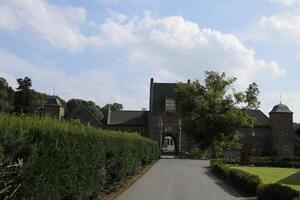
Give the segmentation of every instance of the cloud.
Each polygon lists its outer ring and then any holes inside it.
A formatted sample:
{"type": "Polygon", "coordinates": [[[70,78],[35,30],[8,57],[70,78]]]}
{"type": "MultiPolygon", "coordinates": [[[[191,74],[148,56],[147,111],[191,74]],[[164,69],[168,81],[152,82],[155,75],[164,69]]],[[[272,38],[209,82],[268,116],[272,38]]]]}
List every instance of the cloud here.
{"type": "Polygon", "coordinates": [[[86,12],[82,7],[62,6],[51,5],[44,0],[29,0],[25,1],[21,0],[10,0],[0,2],[0,28],[8,30],[16,30],[22,27],[29,28],[41,38],[49,42],[53,46],[71,51],[75,51],[83,49],[85,40],[85,37],[81,35],[80,31],[78,26],[86,21],[86,12]]]}
{"type": "Polygon", "coordinates": [[[283,38],[286,41],[292,42],[297,44],[300,45],[300,14],[293,13],[289,12],[283,12],[267,17],[263,17],[260,21],[260,27],[264,29],[265,31],[269,31],[269,34],[275,34],[275,36],[283,38]]]}
{"type": "Polygon", "coordinates": [[[141,18],[134,18],[122,23],[109,19],[102,26],[102,33],[107,39],[109,45],[113,44],[121,46],[125,53],[124,57],[130,64],[130,66],[135,66],[138,68],[142,68],[160,79],[165,81],[176,80],[183,80],[187,78],[199,78],[204,70],[215,70],[227,72],[229,75],[238,77],[241,83],[246,83],[254,78],[257,73],[263,71],[268,73],[272,76],[279,76],[285,74],[285,70],[280,67],[275,61],[268,62],[262,59],[256,57],[254,50],[248,48],[235,36],[231,34],[225,34],[218,31],[207,28],[200,28],[196,23],[186,20],[180,16],[172,16],[161,18],[156,18],[148,14],[141,18]]]}
{"type": "MultiPolygon", "coordinates": [[[[21,78],[27,76],[32,78],[33,86],[34,89],[48,94],[52,94],[54,88],[57,95],[58,95],[66,100],[73,98],[80,98],[97,102],[101,106],[115,101],[122,102],[128,108],[144,107],[146,99],[141,98],[135,98],[127,94],[127,92],[132,93],[136,88],[129,88],[125,91],[121,88],[127,85],[122,82],[119,76],[111,71],[102,70],[98,69],[79,71],[75,73],[69,73],[63,70],[54,67],[50,68],[41,67],[33,64],[3,49],[0,49],[0,58],[1,62],[0,73],[0,77],[6,78],[10,85],[15,88],[17,87],[16,80],[17,78],[21,78]]],[[[141,92],[137,93],[142,94],[146,97],[146,95],[141,92]]],[[[144,86],[140,84],[139,89],[144,86]]]]}
{"type": "Polygon", "coordinates": [[[289,7],[293,6],[298,5],[300,4],[300,0],[270,0],[270,2],[275,2],[281,4],[285,6],[289,6],[289,7]]]}

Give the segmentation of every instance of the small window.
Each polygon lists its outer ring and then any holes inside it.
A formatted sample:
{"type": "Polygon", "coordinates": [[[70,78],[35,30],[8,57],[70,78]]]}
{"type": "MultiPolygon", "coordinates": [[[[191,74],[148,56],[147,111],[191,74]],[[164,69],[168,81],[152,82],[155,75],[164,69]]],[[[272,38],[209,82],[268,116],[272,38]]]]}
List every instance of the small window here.
{"type": "Polygon", "coordinates": [[[256,134],[253,130],[252,135],[253,138],[254,136],[255,138],[256,134]]]}
{"type": "Polygon", "coordinates": [[[174,112],[176,111],[176,107],[175,100],[174,98],[168,97],[167,99],[166,97],[165,104],[165,111],[168,112],[174,112]]]}

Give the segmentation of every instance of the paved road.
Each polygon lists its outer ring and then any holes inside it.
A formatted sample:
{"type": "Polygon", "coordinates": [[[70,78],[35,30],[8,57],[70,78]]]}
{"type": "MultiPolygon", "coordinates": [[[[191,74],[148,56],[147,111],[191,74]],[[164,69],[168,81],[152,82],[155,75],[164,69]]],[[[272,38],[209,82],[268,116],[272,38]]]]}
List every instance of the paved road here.
{"type": "Polygon", "coordinates": [[[143,176],[115,200],[234,200],[239,199],[239,195],[225,184],[217,179],[208,172],[207,168],[209,164],[209,161],[193,160],[169,159],[161,159],[143,176]]]}

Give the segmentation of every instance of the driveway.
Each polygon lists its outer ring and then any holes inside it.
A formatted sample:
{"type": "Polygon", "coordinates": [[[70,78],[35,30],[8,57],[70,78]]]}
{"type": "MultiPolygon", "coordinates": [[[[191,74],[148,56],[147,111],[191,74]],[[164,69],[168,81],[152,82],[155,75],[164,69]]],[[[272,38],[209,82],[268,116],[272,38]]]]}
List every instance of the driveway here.
{"type": "Polygon", "coordinates": [[[209,173],[207,168],[209,165],[209,161],[180,159],[161,159],[145,174],[127,190],[115,200],[231,200],[240,199],[238,194],[231,188],[209,173]]]}

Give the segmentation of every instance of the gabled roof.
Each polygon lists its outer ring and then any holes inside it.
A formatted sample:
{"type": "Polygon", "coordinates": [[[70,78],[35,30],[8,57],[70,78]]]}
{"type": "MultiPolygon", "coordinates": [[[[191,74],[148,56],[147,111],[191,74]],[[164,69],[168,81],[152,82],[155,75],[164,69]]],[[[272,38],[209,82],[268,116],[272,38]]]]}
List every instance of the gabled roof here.
{"type": "Polygon", "coordinates": [[[269,113],[292,113],[288,107],[288,106],[285,105],[280,103],[280,104],[274,106],[271,112],[269,113]]]}
{"type": "Polygon", "coordinates": [[[150,105],[150,111],[155,112],[164,112],[165,108],[165,99],[168,98],[173,97],[173,99],[175,94],[174,92],[174,88],[175,90],[176,83],[153,83],[152,88],[152,92],[151,90],[152,96],[152,101],[150,105]]]}
{"type": "Polygon", "coordinates": [[[254,127],[263,127],[261,126],[265,127],[269,126],[269,118],[260,110],[256,110],[250,109],[248,110],[247,111],[248,115],[256,119],[256,121],[254,127]]]}
{"type": "Polygon", "coordinates": [[[78,103],[74,109],[65,117],[68,119],[78,119],[83,123],[89,124],[93,127],[98,128],[102,127],[102,123],[85,107],[82,103],[78,103]]]}
{"type": "Polygon", "coordinates": [[[58,98],[54,96],[53,96],[51,97],[50,97],[45,105],[48,106],[56,106],[61,107],[62,105],[59,99],[60,98],[58,98]]]}
{"type": "Polygon", "coordinates": [[[107,124],[110,125],[121,125],[140,126],[144,126],[148,125],[148,111],[110,111],[108,115],[108,119],[107,124]]]}

